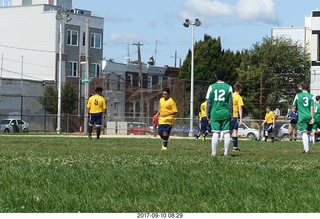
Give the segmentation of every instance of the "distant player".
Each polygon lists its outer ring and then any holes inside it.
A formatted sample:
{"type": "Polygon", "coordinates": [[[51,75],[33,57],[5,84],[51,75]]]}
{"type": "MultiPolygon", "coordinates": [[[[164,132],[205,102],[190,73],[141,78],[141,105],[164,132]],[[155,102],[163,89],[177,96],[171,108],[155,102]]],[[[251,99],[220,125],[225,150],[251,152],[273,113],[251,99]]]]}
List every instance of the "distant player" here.
{"type": "Polygon", "coordinates": [[[309,87],[309,83],[305,81],[300,84],[302,85],[301,86],[302,92],[301,92],[297,94],[296,95],[294,99],[293,105],[297,107],[298,115],[298,129],[301,133],[302,131],[303,149],[303,153],[309,153],[309,133],[310,133],[312,129],[312,125],[314,122],[314,104],[313,95],[308,92],[309,87]]]}
{"type": "Polygon", "coordinates": [[[225,71],[219,68],[216,73],[217,82],[209,86],[206,97],[207,101],[207,115],[211,122],[211,129],[213,133],[212,138],[212,152],[211,156],[216,156],[220,132],[224,132],[224,156],[227,156],[229,148],[230,142],[230,126],[232,115],[232,87],[228,84],[224,82],[225,75],[225,71]]]}
{"type": "Polygon", "coordinates": [[[266,108],[266,112],[265,119],[262,123],[261,125],[264,126],[264,142],[267,142],[268,137],[270,136],[273,143],[274,141],[274,135],[273,131],[275,127],[275,115],[270,106],[267,106],[266,108]]]}
{"type": "Polygon", "coordinates": [[[91,96],[88,100],[87,107],[89,118],[88,138],[91,139],[92,137],[93,125],[96,125],[97,129],[96,130],[97,135],[96,138],[98,139],[100,138],[102,122],[102,119],[103,115],[105,119],[106,115],[106,101],[102,94],[103,88],[99,87],[98,86],[95,90],[95,95],[91,96]]]}
{"type": "Polygon", "coordinates": [[[171,97],[169,88],[164,88],[162,92],[162,97],[159,102],[159,109],[155,116],[156,117],[160,116],[159,117],[158,129],[158,133],[161,138],[162,142],[163,142],[161,151],[162,150],[167,150],[168,142],[168,141],[172,127],[174,121],[174,117],[177,113],[178,112],[177,107],[175,102],[171,97]]]}
{"type": "Polygon", "coordinates": [[[316,135],[318,132],[318,128],[320,128],[320,96],[318,95],[315,100],[317,101],[314,104],[314,122],[312,127],[312,131],[311,140],[314,144],[316,140],[316,135]]]}
{"type": "Polygon", "coordinates": [[[242,108],[244,104],[243,101],[243,100],[240,94],[242,90],[242,84],[236,82],[233,87],[234,91],[233,96],[233,118],[231,124],[232,138],[233,146],[233,150],[239,152],[240,150],[238,147],[238,126],[241,126],[242,122],[243,110],[242,108]]]}
{"type": "Polygon", "coordinates": [[[207,104],[206,99],[200,106],[200,110],[201,114],[200,121],[201,139],[204,141],[206,141],[206,136],[209,134],[210,130],[209,123],[206,110],[207,104]]]}

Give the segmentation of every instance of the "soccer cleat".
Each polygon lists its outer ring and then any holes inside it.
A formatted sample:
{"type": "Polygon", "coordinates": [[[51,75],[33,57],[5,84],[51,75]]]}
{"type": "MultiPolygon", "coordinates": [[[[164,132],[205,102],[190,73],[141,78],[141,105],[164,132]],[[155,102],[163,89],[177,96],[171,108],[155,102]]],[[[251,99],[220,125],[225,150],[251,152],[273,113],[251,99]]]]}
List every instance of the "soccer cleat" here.
{"type": "Polygon", "coordinates": [[[162,146],[161,150],[167,150],[167,147],[163,146],[162,146]]]}
{"type": "Polygon", "coordinates": [[[240,149],[238,148],[233,148],[233,151],[238,152],[240,152],[240,149]]]}
{"type": "Polygon", "coordinates": [[[202,135],[201,138],[201,140],[206,142],[206,140],[205,136],[202,135]]]}

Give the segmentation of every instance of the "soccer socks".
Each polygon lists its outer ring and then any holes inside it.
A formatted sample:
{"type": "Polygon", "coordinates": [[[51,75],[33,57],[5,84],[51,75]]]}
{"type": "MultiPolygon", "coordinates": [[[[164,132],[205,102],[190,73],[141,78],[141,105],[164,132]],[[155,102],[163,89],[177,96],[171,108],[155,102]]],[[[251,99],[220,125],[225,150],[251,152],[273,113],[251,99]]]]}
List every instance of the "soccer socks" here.
{"type": "Polygon", "coordinates": [[[217,150],[219,139],[219,134],[217,133],[213,133],[212,136],[212,144],[211,142],[212,150],[212,156],[216,156],[217,150]]]}
{"type": "Polygon", "coordinates": [[[307,133],[305,131],[302,135],[303,144],[304,152],[309,152],[309,138],[307,133]]]}
{"type": "Polygon", "coordinates": [[[234,149],[238,148],[238,137],[232,137],[233,147],[234,149]]]}
{"type": "Polygon", "coordinates": [[[228,154],[229,147],[231,138],[230,135],[230,133],[226,133],[228,134],[224,134],[224,156],[227,156],[228,154]]]}
{"type": "Polygon", "coordinates": [[[87,137],[91,138],[92,137],[92,133],[93,127],[91,126],[88,127],[88,132],[89,136],[87,137]]]}
{"type": "Polygon", "coordinates": [[[96,134],[97,132],[97,139],[100,139],[101,129],[101,127],[97,127],[96,134]]]}

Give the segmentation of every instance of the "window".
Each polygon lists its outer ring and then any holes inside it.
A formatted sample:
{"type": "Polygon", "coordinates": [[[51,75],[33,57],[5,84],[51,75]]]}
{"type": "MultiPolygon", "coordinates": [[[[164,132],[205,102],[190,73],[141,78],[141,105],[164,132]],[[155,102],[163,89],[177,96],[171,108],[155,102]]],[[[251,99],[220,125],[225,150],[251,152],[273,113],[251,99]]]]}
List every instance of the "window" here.
{"type": "Polygon", "coordinates": [[[96,63],[92,63],[91,65],[90,63],[90,78],[95,77],[99,77],[100,75],[100,65],[96,63]]]}
{"type": "Polygon", "coordinates": [[[152,76],[148,76],[148,79],[147,88],[151,89],[152,87],[152,76]]]}
{"type": "Polygon", "coordinates": [[[158,80],[159,90],[162,91],[163,78],[162,77],[158,77],[158,80]]]}
{"type": "Polygon", "coordinates": [[[67,30],[67,45],[78,46],[78,31],[71,30],[67,30]]]}
{"type": "Polygon", "coordinates": [[[77,77],[78,75],[78,67],[77,69],[78,63],[76,62],[67,62],[67,76],[70,77],[77,77]]]}
{"type": "Polygon", "coordinates": [[[86,42],[86,32],[83,32],[82,37],[82,46],[85,46],[86,42]]]}
{"type": "Polygon", "coordinates": [[[90,38],[91,42],[91,48],[101,49],[101,34],[95,33],[91,33],[91,40],[90,38]]]}

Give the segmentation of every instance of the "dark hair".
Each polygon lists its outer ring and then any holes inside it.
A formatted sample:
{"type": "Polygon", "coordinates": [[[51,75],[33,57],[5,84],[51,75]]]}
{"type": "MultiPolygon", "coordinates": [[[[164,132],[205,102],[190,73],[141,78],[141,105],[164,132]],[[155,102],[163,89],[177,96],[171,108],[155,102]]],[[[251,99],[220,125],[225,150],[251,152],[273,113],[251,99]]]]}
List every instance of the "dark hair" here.
{"type": "Polygon", "coordinates": [[[301,89],[304,90],[308,90],[309,88],[309,83],[307,81],[303,81],[301,84],[301,89]]]}
{"type": "Polygon", "coordinates": [[[233,87],[234,90],[238,92],[242,90],[242,84],[238,82],[236,82],[233,87]]]}
{"type": "Polygon", "coordinates": [[[316,101],[319,101],[320,99],[320,95],[317,95],[316,97],[316,101]]]}
{"type": "Polygon", "coordinates": [[[170,89],[168,88],[162,88],[164,89],[161,91],[166,92],[169,94],[170,94],[170,89]]]}
{"type": "Polygon", "coordinates": [[[217,80],[224,80],[225,76],[225,71],[222,69],[217,69],[215,73],[216,75],[217,80]]]}
{"type": "Polygon", "coordinates": [[[95,92],[96,93],[102,93],[103,89],[102,87],[96,87],[95,92]]]}

